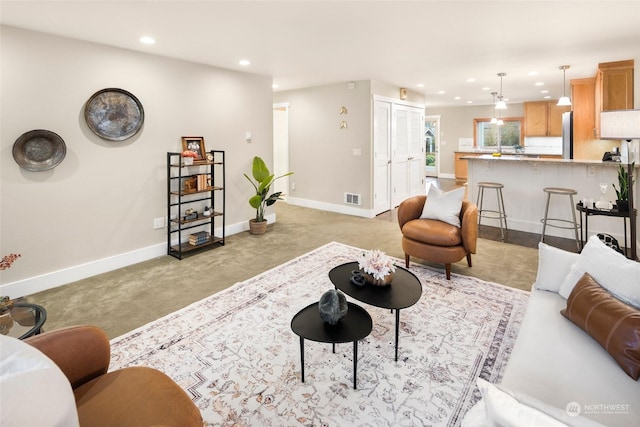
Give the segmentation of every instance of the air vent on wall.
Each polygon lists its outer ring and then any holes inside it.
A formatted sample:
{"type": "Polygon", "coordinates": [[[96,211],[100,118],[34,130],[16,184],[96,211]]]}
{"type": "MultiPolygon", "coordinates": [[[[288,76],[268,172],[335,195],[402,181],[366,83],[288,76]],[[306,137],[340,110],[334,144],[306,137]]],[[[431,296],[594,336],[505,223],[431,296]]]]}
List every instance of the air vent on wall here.
{"type": "Polygon", "coordinates": [[[360,205],[361,196],[360,194],[348,193],[344,193],[344,200],[346,204],[356,205],[360,205]]]}

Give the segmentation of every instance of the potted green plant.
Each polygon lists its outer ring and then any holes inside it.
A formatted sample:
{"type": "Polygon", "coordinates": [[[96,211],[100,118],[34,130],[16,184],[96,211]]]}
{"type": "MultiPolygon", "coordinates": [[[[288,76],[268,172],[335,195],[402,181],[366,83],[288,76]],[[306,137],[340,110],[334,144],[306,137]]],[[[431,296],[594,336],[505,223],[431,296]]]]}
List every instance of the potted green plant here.
{"type": "MultiPolygon", "coordinates": [[[[629,174],[625,166],[621,164],[618,169],[618,181],[619,189],[614,182],[612,187],[615,189],[617,197],[616,204],[619,212],[627,212],[629,209],[629,188],[633,186],[633,182],[630,183],[629,174]]],[[[635,161],[631,166],[632,170],[635,167],[635,161]]]]}
{"type": "Polygon", "coordinates": [[[266,230],[267,222],[264,216],[266,207],[275,204],[277,200],[281,200],[282,192],[275,192],[269,195],[271,187],[275,180],[293,174],[293,172],[289,172],[283,175],[276,177],[271,173],[263,160],[259,156],[254,156],[252,166],[252,174],[253,180],[245,173],[244,175],[254,187],[256,194],[249,199],[249,204],[256,210],[256,214],[255,218],[249,221],[251,234],[263,234],[266,230]]]}

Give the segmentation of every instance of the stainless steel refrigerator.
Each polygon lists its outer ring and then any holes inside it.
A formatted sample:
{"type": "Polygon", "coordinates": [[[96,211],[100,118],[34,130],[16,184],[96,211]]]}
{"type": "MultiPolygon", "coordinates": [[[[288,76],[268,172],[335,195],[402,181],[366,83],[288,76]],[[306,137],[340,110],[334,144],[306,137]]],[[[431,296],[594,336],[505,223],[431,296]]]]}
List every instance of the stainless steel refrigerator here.
{"type": "Polygon", "coordinates": [[[566,112],[562,114],[562,127],[563,155],[563,159],[573,159],[573,112],[566,112]]]}

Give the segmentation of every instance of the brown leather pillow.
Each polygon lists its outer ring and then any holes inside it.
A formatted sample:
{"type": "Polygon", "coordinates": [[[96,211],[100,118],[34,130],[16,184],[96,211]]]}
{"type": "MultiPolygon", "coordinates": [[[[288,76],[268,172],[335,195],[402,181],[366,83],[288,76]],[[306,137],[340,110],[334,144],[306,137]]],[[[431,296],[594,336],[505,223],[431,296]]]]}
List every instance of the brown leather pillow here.
{"type": "Polygon", "coordinates": [[[596,340],[616,361],[629,376],[636,380],[640,377],[640,311],[620,301],[610,294],[595,281],[589,274],[585,273],[577,283],[567,300],[567,307],[561,311],[562,315],[569,319],[596,340]]]}

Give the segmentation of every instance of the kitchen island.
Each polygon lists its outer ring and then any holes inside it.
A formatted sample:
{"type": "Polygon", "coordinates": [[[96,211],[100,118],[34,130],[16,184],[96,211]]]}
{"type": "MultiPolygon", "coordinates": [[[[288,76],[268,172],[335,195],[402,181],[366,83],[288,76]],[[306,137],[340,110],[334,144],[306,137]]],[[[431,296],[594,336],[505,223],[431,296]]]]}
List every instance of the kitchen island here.
{"type": "MultiPolygon", "coordinates": [[[[548,158],[533,158],[528,156],[506,155],[496,157],[490,155],[464,156],[460,158],[468,161],[468,198],[475,202],[478,194],[477,183],[483,181],[498,182],[504,184],[503,195],[509,229],[540,234],[542,229],[541,219],[544,215],[546,199],[545,187],[561,187],[575,189],[578,194],[574,198],[575,203],[585,199],[591,199],[595,202],[601,198],[600,183],[608,184],[605,199],[615,204],[616,194],[612,184],[618,185],[617,175],[619,163],[588,160],[575,160],[548,158]]],[[[589,234],[608,233],[624,243],[623,219],[604,216],[594,216],[589,218],[589,234]]],[[[562,218],[571,219],[568,197],[552,196],[549,211],[549,218],[562,218]]],[[[572,230],[547,227],[546,234],[571,239],[575,238],[572,230]]],[[[494,209],[496,201],[492,192],[484,192],[484,209],[494,209]]],[[[498,220],[483,217],[482,224],[499,227],[498,220]]],[[[634,185],[634,206],[638,208],[638,186],[634,185]]],[[[634,177],[638,176],[639,168],[637,164],[634,170],[634,177]]],[[[638,218],[636,217],[636,229],[638,228],[638,218]]],[[[576,217],[581,217],[576,211],[576,217]]]]}

